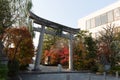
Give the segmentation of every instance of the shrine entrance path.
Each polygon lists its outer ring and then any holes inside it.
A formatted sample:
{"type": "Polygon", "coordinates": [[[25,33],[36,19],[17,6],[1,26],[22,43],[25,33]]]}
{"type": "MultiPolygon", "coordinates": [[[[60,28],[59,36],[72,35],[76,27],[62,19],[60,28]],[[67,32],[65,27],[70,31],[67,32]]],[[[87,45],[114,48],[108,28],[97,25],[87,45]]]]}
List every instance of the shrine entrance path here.
{"type": "MultiPolygon", "coordinates": [[[[40,65],[40,68],[41,72],[57,72],[58,70],[58,66],[48,66],[40,65]]],[[[32,64],[30,64],[30,69],[34,69],[34,65],[32,64]]],[[[68,69],[63,69],[63,68],[60,70],[64,71],[68,71],[68,69]]]]}
{"type": "MultiPolygon", "coordinates": [[[[62,71],[60,72],[58,71],[58,67],[54,66],[46,66],[40,65],[41,71],[31,72],[21,74],[22,80],[105,80],[105,79],[104,75],[100,74],[102,75],[92,74],[94,73],[80,72],[71,72],[66,69],[62,69],[62,71]]],[[[114,76],[107,75],[106,78],[106,80],[120,80],[120,76],[119,78],[117,78],[114,76]]],[[[30,65],[32,69],[33,66],[34,65],[30,65]]]]}

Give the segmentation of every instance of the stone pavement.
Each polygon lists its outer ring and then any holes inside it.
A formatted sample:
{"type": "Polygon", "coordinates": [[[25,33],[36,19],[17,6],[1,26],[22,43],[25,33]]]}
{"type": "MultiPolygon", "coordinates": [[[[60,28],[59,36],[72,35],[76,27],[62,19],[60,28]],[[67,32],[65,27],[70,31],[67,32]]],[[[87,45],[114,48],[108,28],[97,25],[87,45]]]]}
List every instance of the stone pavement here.
{"type": "Polygon", "coordinates": [[[31,74],[33,75],[29,74],[25,75],[25,74],[21,76],[24,78],[23,80],[120,80],[120,78],[112,77],[114,76],[107,76],[106,79],[105,78],[103,75],[90,74],[86,73],[45,73],[41,74],[31,74]]]}
{"type": "MultiPolygon", "coordinates": [[[[40,65],[40,68],[41,72],[55,72],[59,71],[59,68],[56,66],[46,66],[40,65]]],[[[30,66],[29,68],[31,71],[34,67],[34,65],[32,64],[28,65],[30,66]]],[[[69,70],[65,69],[61,68],[61,71],[67,71],[69,70]]]]}
{"type": "MultiPolygon", "coordinates": [[[[58,67],[53,66],[49,67],[51,66],[44,66],[40,65],[40,67],[41,71],[33,72],[32,71],[25,73],[21,74],[22,80],[120,80],[120,76],[119,78],[114,77],[116,76],[111,76],[107,75],[106,78],[104,75],[100,75],[89,73],[74,72],[70,72],[64,69],[63,68],[61,72],[58,71],[58,67]]],[[[29,65],[31,66],[32,69],[33,67],[33,65],[29,65]]]]}

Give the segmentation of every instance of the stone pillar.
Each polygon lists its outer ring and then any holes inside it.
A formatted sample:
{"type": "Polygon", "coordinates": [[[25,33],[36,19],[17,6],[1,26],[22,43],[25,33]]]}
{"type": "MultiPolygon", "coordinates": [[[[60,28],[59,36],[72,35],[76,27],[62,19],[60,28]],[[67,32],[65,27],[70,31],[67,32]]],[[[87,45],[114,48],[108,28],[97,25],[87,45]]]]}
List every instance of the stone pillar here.
{"type": "Polygon", "coordinates": [[[41,32],[39,37],[39,41],[37,49],[36,57],[35,62],[34,70],[40,70],[39,67],[40,69],[40,65],[42,52],[43,41],[45,30],[45,26],[42,25],[41,28],[42,26],[41,32]]]}
{"type": "Polygon", "coordinates": [[[69,70],[72,71],[73,69],[73,45],[72,47],[73,39],[73,35],[70,33],[69,46],[69,70]]]}

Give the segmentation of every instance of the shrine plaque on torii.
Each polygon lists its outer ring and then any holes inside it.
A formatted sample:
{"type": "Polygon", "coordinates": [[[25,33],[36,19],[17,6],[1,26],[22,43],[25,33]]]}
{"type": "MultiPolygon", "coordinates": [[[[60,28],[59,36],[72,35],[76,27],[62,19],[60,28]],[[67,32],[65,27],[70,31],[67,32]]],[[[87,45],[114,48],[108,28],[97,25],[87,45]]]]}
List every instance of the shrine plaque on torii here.
{"type": "Polygon", "coordinates": [[[72,46],[72,42],[74,38],[74,35],[78,33],[80,30],[81,29],[76,29],[65,26],[51,21],[44,19],[40,17],[39,17],[33,13],[31,12],[29,12],[30,15],[29,16],[33,21],[35,23],[41,25],[41,28],[39,28],[33,27],[33,30],[39,32],[40,32],[40,34],[38,48],[36,55],[35,63],[34,70],[39,70],[40,60],[41,60],[42,48],[43,41],[44,37],[44,33],[46,34],[55,35],[53,36],[57,35],[61,37],[63,37],[69,39],[69,70],[73,70],[73,54],[72,50],[73,50],[72,46]],[[44,27],[49,27],[54,29],[58,31],[58,34],[56,34],[56,32],[44,29],[46,28],[44,27]],[[65,34],[62,32],[66,32],[70,34],[65,34]]]}

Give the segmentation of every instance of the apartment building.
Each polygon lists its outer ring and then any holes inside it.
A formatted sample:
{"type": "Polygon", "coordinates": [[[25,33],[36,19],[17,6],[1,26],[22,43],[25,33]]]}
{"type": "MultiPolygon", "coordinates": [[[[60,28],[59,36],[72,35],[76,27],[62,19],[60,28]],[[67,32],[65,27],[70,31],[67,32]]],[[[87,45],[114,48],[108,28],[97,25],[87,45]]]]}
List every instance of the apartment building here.
{"type": "Polygon", "coordinates": [[[107,27],[107,25],[111,25],[109,24],[114,25],[115,25],[115,29],[116,31],[120,31],[120,0],[108,6],[93,13],[92,13],[89,15],[80,19],[79,19],[78,23],[78,27],[82,29],[80,30],[87,30],[92,33],[92,36],[96,38],[97,37],[99,37],[99,32],[103,30],[103,27],[107,27]]]}

